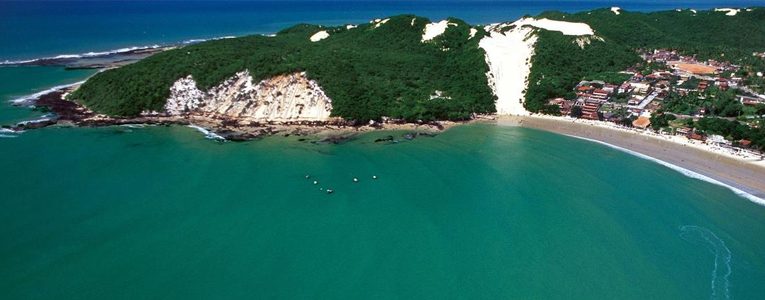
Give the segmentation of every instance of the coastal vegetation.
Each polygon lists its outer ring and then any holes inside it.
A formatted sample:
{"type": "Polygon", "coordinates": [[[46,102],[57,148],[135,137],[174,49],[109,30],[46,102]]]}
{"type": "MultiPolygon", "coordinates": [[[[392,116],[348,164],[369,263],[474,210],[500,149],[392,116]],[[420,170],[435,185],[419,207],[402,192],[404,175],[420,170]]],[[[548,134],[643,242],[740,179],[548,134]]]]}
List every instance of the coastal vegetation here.
{"type": "MultiPolygon", "coordinates": [[[[135,116],[145,111],[162,111],[169,94],[169,87],[178,79],[191,75],[199,89],[208,90],[243,70],[248,70],[256,82],[277,75],[302,72],[317,82],[332,100],[332,116],[363,122],[389,117],[408,121],[455,120],[469,119],[473,113],[494,113],[496,97],[487,83],[488,65],[480,41],[487,33],[458,19],[449,19],[445,31],[431,40],[423,41],[423,32],[431,20],[411,15],[402,15],[355,26],[329,27],[301,24],[282,30],[274,36],[255,35],[204,42],[159,53],[137,63],[98,73],[69,96],[97,112],[119,116],[135,116]],[[326,31],[326,38],[313,40],[313,35],[326,31]]],[[[559,106],[547,104],[550,99],[559,97],[569,100],[576,98],[573,88],[580,80],[595,80],[617,85],[632,76],[622,71],[629,68],[638,73],[646,75],[668,67],[662,63],[643,62],[638,50],[666,48],[704,58],[723,59],[743,66],[741,70],[724,76],[742,76],[746,85],[757,91],[764,86],[762,78],[754,75],[765,63],[764,59],[752,55],[765,44],[765,10],[757,9],[731,17],[715,11],[670,11],[643,13],[623,11],[618,15],[607,9],[576,13],[545,12],[539,18],[585,23],[594,29],[595,36],[573,36],[543,29],[536,29],[537,40],[529,75],[524,104],[528,111],[557,115],[561,113],[559,106]]],[[[704,111],[706,116],[734,118],[755,113],[757,108],[744,107],[737,101],[735,93],[711,88],[706,91],[667,95],[661,113],[691,115],[704,111]]],[[[627,125],[630,121],[629,113],[616,111],[611,114],[627,125]]],[[[630,101],[627,94],[617,93],[614,97],[616,104],[630,101]]],[[[689,89],[696,86],[699,80],[692,77],[682,86],[689,89]]],[[[663,126],[665,119],[657,119],[657,126],[663,126]]],[[[566,113],[581,114],[581,109],[566,113]]]]}
{"type": "Polygon", "coordinates": [[[484,30],[474,27],[477,32],[471,37],[471,27],[461,20],[449,19],[454,26],[449,26],[444,33],[427,42],[422,41],[423,30],[430,20],[409,15],[400,15],[384,21],[380,20],[355,27],[325,27],[303,24],[282,30],[272,37],[259,35],[211,41],[167,51],[127,66],[99,73],[80,87],[70,98],[81,102],[93,110],[111,115],[134,116],[144,111],[161,111],[169,94],[169,89],[173,82],[191,74],[200,90],[206,90],[218,84],[242,70],[248,70],[256,82],[277,75],[305,71],[308,77],[318,82],[333,102],[332,115],[351,120],[377,120],[384,116],[412,121],[421,120],[458,120],[470,118],[473,113],[493,113],[495,97],[487,84],[484,51],[477,46],[484,30]],[[313,43],[309,38],[319,31],[326,31],[330,37],[313,43]]]}

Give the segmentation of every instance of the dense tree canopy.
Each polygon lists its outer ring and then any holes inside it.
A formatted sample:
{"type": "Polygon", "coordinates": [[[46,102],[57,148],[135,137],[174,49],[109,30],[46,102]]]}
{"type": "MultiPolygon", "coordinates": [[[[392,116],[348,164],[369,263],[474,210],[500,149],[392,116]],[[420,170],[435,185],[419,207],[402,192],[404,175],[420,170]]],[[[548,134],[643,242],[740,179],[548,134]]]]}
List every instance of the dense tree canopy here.
{"type": "Polygon", "coordinates": [[[201,43],[161,53],[134,64],[100,73],[89,80],[72,95],[73,99],[81,101],[94,110],[114,115],[133,116],[144,110],[161,110],[169,93],[169,88],[175,80],[192,74],[200,89],[205,90],[247,68],[256,81],[276,75],[305,70],[310,78],[318,81],[333,101],[333,115],[355,120],[378,119],[383,116],[413,120],[454,119],[467,119],[473,113],[494,113],[494,96],[487,84],[484,51],[477,46],[483,31],[480,27],[476,37],[470,38],[470,25],[455,19],[449,21],[459,26],[449,26],[445,33],[430,42],[421,43],[423,29],[430,20],[409,15],[395,16],[383,25],[365,24],[353,29],[342,27],[328,28],[302,24],[281,31],[274,37],[256,35],[201,43]],[[310,42],[309,37],[321,30],[329,31],[330,37],[317,42],[310,42]],[[442,98],[430,99],[435,91],[441,91],[442,98]]]}
{"type": "MultiPolygon", "coordinates": [[[[157,54],[134,64],[100,73],[89,80],[70,97],[97,111],[113,115],[134,116],[145,110],[162,110],[174,80],[191,74],[203,91],[247,68],[256,81],[284,73],[305,71],[311,79],[317,80],[333,100],[333,115],[353,120],[379,119],[384,116],[409,120],[464,119],[475,113],[493,113],[495,98],[487,84],[484,51],[477,45],[486,32],[480,27],[472,27],[478,34],[470,39],[471,26],[457,19],[449,20],[459,26],[449,26],[444,34],[427,43],[421,43],[423,30],[430,20],[409,15],[393,16],[386,24],[363,24],[353,30],[342,27],[324,27],[302,24],[285,29],[273,37],[257,35],[200,43],[157,54]],[[308,37],[321,30],[329,31],[330,38],[312,43],[308,37]],[[436,91],[442,96],[431,99],[436,91]]],[[[573,86],[582,79],[603,80],[614,84],[626,78],[619,72],[641,61],[635,49],[671,48],[698,55],[702,58],[720,58],[756,68],[765,64],[751,53],[765,51],[765,9],[759,8],[731,17],[712,11],[672,11],[645,13],[623,11],[618,15],[606,9],[570,14],[555,12],[542,13],[540,17],[589,24],[596,32],[590,43],[581,47],[576,42],[577,37],[540,29],[526,96],[526,109],[535,112],[556,112],[558,108],[547,106],[547,100],[556,97],[570,97],[573,86]]],[[[700,107],[707,107],[724,116],[735,116],[742,109],[729,100],[687,105],[679,103],[676,111],[690,112],[700,107]]],[[[748,76],[757,88],[762,80],[754,76],[748,76]]],[[[754,72],[745,68],[741,73],[754,72]]]]}

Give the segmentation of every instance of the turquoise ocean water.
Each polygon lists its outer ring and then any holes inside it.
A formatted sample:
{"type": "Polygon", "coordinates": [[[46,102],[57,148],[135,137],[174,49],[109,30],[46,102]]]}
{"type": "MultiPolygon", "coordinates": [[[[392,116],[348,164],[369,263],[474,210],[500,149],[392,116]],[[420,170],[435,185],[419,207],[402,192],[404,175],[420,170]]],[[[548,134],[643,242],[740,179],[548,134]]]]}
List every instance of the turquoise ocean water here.
{"type": "MultiPolygon", "coordinates": [[[[668,168],[591,142],[528,129],[479,124],[456,127],[432,138],[424,137],[396,144],[376,144],[371,141],[387,132],[370,133],[342,145],[319,145],[281,137],[245,143],[220,143],[204,139],[197,131],[183,127],[48,128],[16,134],[0,133],[0,299],[87,299],[330,298],[411,298],[719,299],[763,299],[765,291],[765,208],[734,194],[730,190],[682,175],[668,168]],[[318,189],[331,187],[336,193],[329,195],[318,189]]],[[[0,78],[0,124],[9,124],[45,114],[5,104],[7,100],[85,78],[94,72],[44,67],[1,67],[0,78]]],[[[44,36],[30,37],[27,50],[0,48],[0,60],[105,50],[149,42],[160,42],[271,29],[257,25],[250,29],[236,26],[230,31],[218,29],[178,31],[178,37],[105,41],[102,47],[88,48],[88,32],[75,31],[75,40],[48,47],[44,36]]],[[[472,16],[491,15],[501,9],[484,4],[461,9],[472,16]]],[[[139,12],[125,14],[123,23],[138,25],[151,18],[139,12]]],[[[306,13],[274,18],[273,23],[314,20],[306,13]]],[[[343,12],[325,13],[340,23],[353,22],[343,12]]],[[[520,6],[512,12],[518,16],[528,13],[520,6]]],[[[5,34],[0,39],[4,47],[11,39],[5,34]]],[[[208,9],[210,15],[233,13],[208,9]]]]}

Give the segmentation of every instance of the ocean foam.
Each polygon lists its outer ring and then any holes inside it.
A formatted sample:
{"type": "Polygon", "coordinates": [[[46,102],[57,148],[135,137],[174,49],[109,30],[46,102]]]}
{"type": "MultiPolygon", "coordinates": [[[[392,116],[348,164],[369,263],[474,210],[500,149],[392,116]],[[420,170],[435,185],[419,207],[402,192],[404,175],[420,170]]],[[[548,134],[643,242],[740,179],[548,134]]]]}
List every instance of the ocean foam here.
{"type": "Polygon", "coordinates": [[[30,95],[28,95],[13,99],[9,101],[15,105],[24,105],[29,104],[33,101],[38,99],[42,96],[49,93],[61,90],[67,88],[84,83],[86,81],[80,81],[74,83],[56,86],[30,95]]]}
{"type": "Polygon", "coordinates": [[[187,127],[193,128],[204,134],[206,139],[218,140],[225,141],[225,138],[203,127],[196,125],[191,124],[193,125],[188,125],[187,127]]]}
{"type": "Polygon", "coordinates": [[[133,129],[139,129],[144,128],[148,125],[144,124],[124,124],[119,126],[133,129]]]}
{"type": "Polygon", "coordinates": [[[191,39],[183,41],[182,44],[190,44],[208,41],[216,40],[220,40],[227,39],[236,38],[236,36],[222,36],[220,37],[213,38],[207,39],[191,39]]]}
{"type": "Polygon", "coordinates": [[[185,40],[180,43],[158,44],[142,46],[137,46],[121,48],[107,51],[93,52],[89,52],[78,54],[63,54],[49,57],[45,57],[25,60],[18,60],[14,61],[8,60],[0,62],[0,66],[5,65],[12,65],[27,64],[49,60],[71,59],[86,58],[92,58],[117,54],[125,53],[138,50],[146,50],[155,49],[177,45],[184,45],[197,43],[214,40],[218,40],[236,38],[236,36],[223,36],[207,39],[193,39],[185,40]]]}
{"type": "Polygon", "coordinates": [[[50,57],[46,57],[26,60],[11,61],[7,60],[3,62],[0,62],[0,66],[3,65],[13,65],[26,64],[49,60],[71,59],[86,58],[91,58],[104,56],[123,53],[139,50],[143,50],[156,49],[164,46],[156,45],[152,45],[150,46],[140,46],[116,49],[114,50],[99,52],[89,52],[78,54],[64,54],[50,57]]]}
{"type": "Polygon", "coordinates": [[[571,135],[567,135],[567,136],[597,143],[635,156],[647,160],[652,161],[676,171],[688,177],[708,182],[720,186],[724,187],[732,191],[739,196],[744,198],[757,204],[765,206],[765,199],[756,196],[742,190],[709,177],[684,168],[658,159],[638,152],[621,147],[597,140],[571,135]]]}
{"type": "Polygon", "coordinates": [[[5,128],[0,128],[0,138],[14,138],[18,137],[19,134],[23,133],[23,131],[17,131],[5,128]]]}
{"type": "Polygon", "coordinates": [[[730,299],[729,287],[730,285],[729,278],[732,272],[731,263],[732,254],[730,250],[721,239],[708,229],[703,227],[691,225],[680,226],[680,235],[685,241],[694,242],[705,244],[714,255],[714,266],[712,271],[711,286],[711,299],[730,299]],[[718,284],[718,280],[722,280],[721,284],[718,284]],[[696,239],[697,236],[701,239],[696,239]]]}

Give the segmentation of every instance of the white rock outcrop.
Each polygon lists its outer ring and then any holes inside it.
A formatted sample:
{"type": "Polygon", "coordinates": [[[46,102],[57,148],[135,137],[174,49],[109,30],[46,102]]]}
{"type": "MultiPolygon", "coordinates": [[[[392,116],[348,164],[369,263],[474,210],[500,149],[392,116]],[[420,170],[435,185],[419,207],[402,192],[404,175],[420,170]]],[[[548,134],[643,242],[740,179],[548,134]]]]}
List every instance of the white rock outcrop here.
{"type": "Polygon", "coordinates": [[[254,83],[248,70],[236,74],[222,83],[206,92],[200,91],[191,75],[178,80],[170,87],[170,95],[165,106],[165,112],[170,115],[193,115],[214,118],[231,118],[240,121],[252,121],[257,122],[274,121],[278,122],[299,121],[325,121],[329,119],[332,108],[331,100],[316,82],[307,78],[304,72],[277,76],[254,83]]]}

